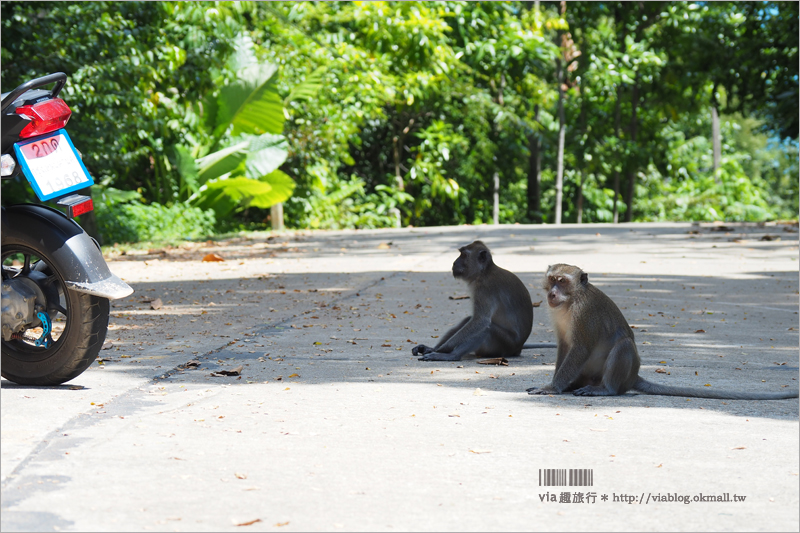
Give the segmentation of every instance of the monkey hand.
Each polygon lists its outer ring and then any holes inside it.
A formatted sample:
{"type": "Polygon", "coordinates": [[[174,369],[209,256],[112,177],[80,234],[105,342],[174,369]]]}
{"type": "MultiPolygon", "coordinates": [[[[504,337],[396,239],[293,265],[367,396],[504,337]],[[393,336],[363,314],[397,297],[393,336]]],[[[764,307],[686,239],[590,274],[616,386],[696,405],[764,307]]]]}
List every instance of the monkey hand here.
{"type": "Polygon", "coordinates": [[[435,352],[435,349],[432,348],[423,344],[412,347],[412,355],[417,356],[435,352]]]}
{"type": "Polygon", "coordinates": [[[550,386],[546,386],[540,388],[534,387],[527,389],[526,392],[530,395],[544,395],[559,394],[559,391],[550,386]]]}

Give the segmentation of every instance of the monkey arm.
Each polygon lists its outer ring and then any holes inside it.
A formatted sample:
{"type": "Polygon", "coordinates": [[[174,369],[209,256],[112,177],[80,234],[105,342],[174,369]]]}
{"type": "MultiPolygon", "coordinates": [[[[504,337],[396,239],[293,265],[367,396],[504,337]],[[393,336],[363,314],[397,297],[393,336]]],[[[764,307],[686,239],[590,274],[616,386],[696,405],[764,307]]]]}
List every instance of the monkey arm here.
{"type": "Polygon", "coordinates": [[[464,356],[474,352],[481,356],[500,355],[516,355],[505,352],[513,337],[513,332],[508,331],[487,320],[471,320],[442,345],[438,346],[436,352],[424,354],[421,360],[432,361],[438,360],[447,361],[454,361],[459,360],[464,356]]]}
{"type": "Polygon", "coordinates": [[[461,329],[443,344],[437,346],[437,350],[433,352],[423,354],[420,360],[427,361],[459,361],[463,356],[475,351],[485,342],[485,338],[489,336],[487,327],[484,334],[479,329],[471,328],[467,325],[461,329]]]}
{"type": "Polygon", "coordinates": [[[551,383],[544,387],[538,388],[534,387],[526,390],[530,395],[557,394],[565,392],[575,380],[579,378],[584,365],[588,359],[590,354],[587,349],[577,346],[573,346],[568,349],[564,343],[560,343],[558,347],[558,352],[555,371],[551,383]]]}
{"type": "Polygon", "coordinates": [[[471,318],[468,316],[455,326],[445,333],[434,348],[428,346],[423,344],[420,344],[412,348],[412,355],[417,356],[441,351],[440,349],[447,341],[467,324],[471,318]]]}
{"type": "MultiPolygon", "coordinates": [[[[589,351],[584,347],[576,344],[570,347],[560,362],[557,360],[556,367],[550,387],[554,389],[560,393],[565,391],[574,381],[580,377],[583,368],[590,355],[589,351]]],[[[558,354],[560,359],[561,353],[558,354]]],[[[561,351],[559,346],[559,353],[561,351]]]]}
{"type": "Polygon", "coordinates": [[[434,349],[434,351],[447,351],[441,348],[455,335],[463,328],[468,324],[472,317],[469,316],[465,318],[454,327],[447,331],[437,344],[434,349]]]}

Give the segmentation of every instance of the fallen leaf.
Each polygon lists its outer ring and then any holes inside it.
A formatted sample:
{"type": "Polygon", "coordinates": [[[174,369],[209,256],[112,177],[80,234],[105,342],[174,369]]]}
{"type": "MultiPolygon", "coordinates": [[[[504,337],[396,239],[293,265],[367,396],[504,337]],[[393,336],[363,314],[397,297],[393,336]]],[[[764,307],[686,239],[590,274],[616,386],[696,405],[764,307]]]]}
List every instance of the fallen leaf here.
{"type": "Polygon", "coordinates": [[[383,242],[382,242],[378,245],[378,249],[390,249],[390,244],[383,242]]]}
{"type": "Polygon", "coordinates": [[[734,450],[742,450],[747,448],[744,446],[741,446],[732,448],[730,449],[734,450]]]}
{"type": "Polygon", "coordinates": [[[163,303],[161,299],[160,298],[156,298],[150,302],[150,307],[152,310],[156,310],[161,308],[162,306],[163,308],[163,303]]]}
{"type": "Polygon", "coordinates": [[[696,333],[706,333],[706,331],[702,329],[699,329],[694,332],[696,333]]]}
{"type": "Polygon", "coordinates": [[[769,235],[764,235],[758,240],[763,241],[780,241],[782,237],[769,235]]]}
{"type": "Polygon", "coordinates": [[[288,521],[286,522],[280,523],[276,523],[275,525],[276,527],[280,527],[288,525],[290,522],[288,521]]]}
{"type": "Polygon", "coordinates": [[[255,523],[262,522],[262,520],[257,518],[257,519],[252,520],[250,521],[238,523],[235,523],[235,526],[247,526],[251,525],[255,523]]]}
{"type": "Polygon", "coordinates": [[[218,377],[229,376],[239,376],[244,366],[241,365],[232,370],[218,370],[210,374],[210,376],[218,377]]]}
{"type": "Polygon", "coordinates": [[[657,373],[666,373],[666,370],[662,368],[658,368],[654,371],[657,373]]]}
{"type": "Polygon", "coordinates": [[[103,350],[107,350],[113,347],[113,343],[109,341],[106,341],[103,345],[101,349],[103,350]]]}
{"type": "Polygon", "coordinates": [[[210,253],[203,257],[202,261],[205,262],[220,262],[225,261],[225,259],[219,255],[215,253],[210,253]]]}
{"type": "Polygon", "coordinates": [[[494,358],[478,361],[478,364],[505,366],[508,366],[508,360],[502,357],[498,358],[494,358]]]}
{"type": "Polygon", "coordinates": [[[543,301],[538,301],[536,302],[532,302],[532,307],[537,308],[541,306],[542,302],[543,301]]]}
{"type": "Polygon", "coordinates": [[[478,454],[491,453],[491,451],[489,450],[474,450],[470,449],[469,451],[472,453],[478,454]]]}
{"type": "Polygon", "coordinates": [[[463,295],[459,296],[449,296],[449,299],[452,300],[459,300],[468,299],[471,297],[468,295],[463,295]]]}
{"type": "Polygon", "coordinates": [[[288,376],[290,378],[300,377],[300,375],[296,373],[294,373],[288,376]]]}
{"type": "Polygon", "coordinates": [[[239,479],[247,479],[247,476],[244,474],[238,473],[234,473],[235,477],[239,479]]]}
{"type": "Polygon", "coordinates": [[[199,366],[201,364],[199,360],[191,360],[184,364],[185,369],[186,368],[195,368],[199,366]]]}
{"type": "Polygon", "coordinates": [[[480,388],[476,388],[473,392],[473,395],[476,396],[482,396],[486,395],[480,388]]]}

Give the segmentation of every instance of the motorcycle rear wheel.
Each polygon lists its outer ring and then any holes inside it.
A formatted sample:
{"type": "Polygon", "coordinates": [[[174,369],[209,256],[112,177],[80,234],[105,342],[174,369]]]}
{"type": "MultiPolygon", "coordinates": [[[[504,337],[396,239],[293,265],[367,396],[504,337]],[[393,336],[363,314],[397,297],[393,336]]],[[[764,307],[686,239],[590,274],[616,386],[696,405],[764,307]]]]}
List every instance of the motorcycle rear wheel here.
{"type": "Polygon", "coordinates": [[[2,340],[2,356],[0,370],[2,377],[22,385],[50,386],[60,384],[75,378],[87,369],[96,358],[105,340],[108,324],[110,307],[108,299],[68,289],[64,283],[63,268],[49,257],[46,251],[36,250],[34,242],[11,242],[3,241],[2,246],[2,276],[4,280],[20,276],[30,276],[32,271],[43,272],[47,277],[46,293],[52,295],[47,304],[47,310],[53,322],[53,329],[58,335],[48,347],[34,345],[38,331],[34,329],[8,341],[2,340]],[[22,255],[21,268],[16,268],[12,261],[22,255]]]}

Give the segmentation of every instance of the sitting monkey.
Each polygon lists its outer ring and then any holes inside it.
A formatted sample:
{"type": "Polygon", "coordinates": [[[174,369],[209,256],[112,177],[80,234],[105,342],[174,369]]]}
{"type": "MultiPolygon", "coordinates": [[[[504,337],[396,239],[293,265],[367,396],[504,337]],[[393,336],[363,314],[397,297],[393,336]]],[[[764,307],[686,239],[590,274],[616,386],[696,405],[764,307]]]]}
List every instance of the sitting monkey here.
{"type": "Polygon", "coordinates": [[[631,389],[645,394],[723,399],[766,400],[797,398],[799,392],[764,393],[727,392],[661,385],[646,380],[639,376],[640,359],[634,340],[634,334],[617,305],[606,295],[588,281],[588,275],[576,266],[558,264],[549,266],[543,284],[557,337],[557,354],[555,371],[550,385],[526,390],[530,394],[558,394],[571,391],[574,395],[591,396],[620,395],[631,389]]]}
{"type": "Polygon", "coordinates": [[[453,277],[467,281],[473,306],[472,314],[446,333],[434,348],[421,344],[412,348],[412,354],[426,361],[456,361],[471,353],[481,357],[518,356],[523,348],[537,348],[556,347],[554,343],[524,344],[531,331],[533,322],[533,308],[528,290],[516,275],[494,264],[488,247],[481,241],[476,241],[459,249],[460,255],[452,266],[453,277]]]}

